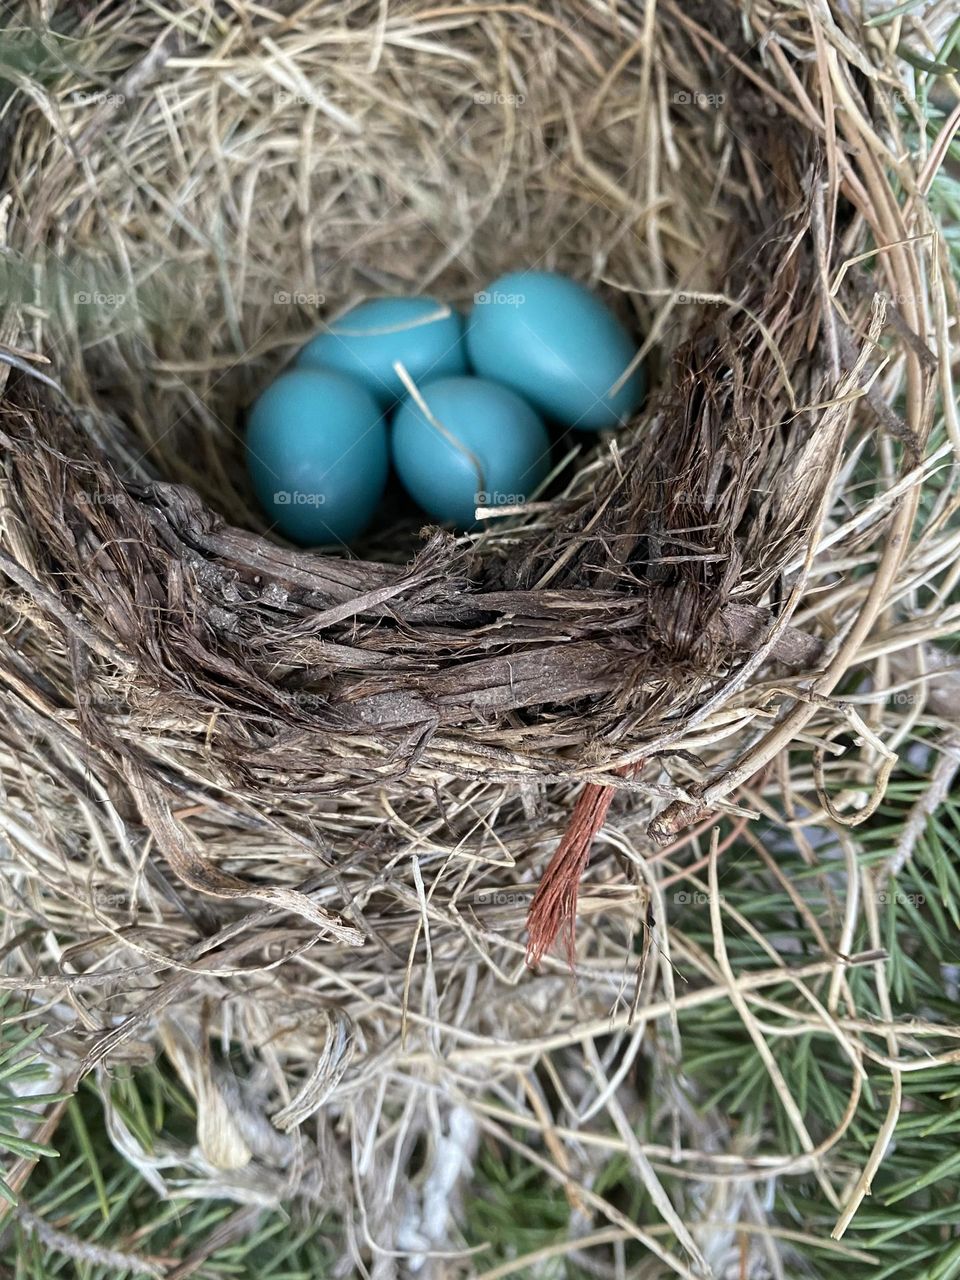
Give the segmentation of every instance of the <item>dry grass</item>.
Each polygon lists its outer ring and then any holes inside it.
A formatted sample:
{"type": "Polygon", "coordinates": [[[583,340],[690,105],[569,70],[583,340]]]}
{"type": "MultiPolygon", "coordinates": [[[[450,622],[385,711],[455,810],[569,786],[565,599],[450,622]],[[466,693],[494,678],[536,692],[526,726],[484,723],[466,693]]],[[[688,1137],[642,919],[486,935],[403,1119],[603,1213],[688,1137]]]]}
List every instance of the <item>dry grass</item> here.
{"type": "MultiPolygon", "coordinates": [[[[706,1228],[693,1236],[660,1184],[665,1172],[730,1187],[812,1171],[844,1230],[868,1189],[898,1116],[900,1074],[936,1064],[890,1015],[872,872],[859,864],[846,833],[878,804],[894,756],[916,728],[948,732],[932,641],[957,629],[955,456],[960,440],[952,382],[957,300],[925,196],[942,155],[906,146],[892,95],[914,108],[891,28],[856,29],[843,6],[562,4],[374,5],[92,7],[4,107],[8,186],[0,226],[13,297],[4,313],[2,670],[6,985],[31,992],[67,1077],[164,1049],[198,1102],[198,1148],[145,1151],[115,1116],[111,1137],[163,1189],[266,1205],[300,1194],[344,1211],[350,1249],[388,1276],[400,1254],[457,1250],[447,1215],[481,1135],[518,1148],[557,1178],[602,1245],[633,1237],[669,1275],[732,1265],[706,1228]],[[317,323],[315,310],[278,295],[323,296],[326,316],[373,292],[420,288],[464,304],[499,271],[525,264],[562,268],[598,285],[648,338],[658,392],[634,428],[575,457],[557,479],[558,495],[476,537],[418,539],[416,519],[399,507],[357,559],[322,557],[265,540],[242,479],[238,414],[317,323]],[[680,1072],[679,1012],[729,1001],[763,1059],[792,1129],[790,1149],[714,1150],[680,1072]],[[823,948],[804,962],[782,954],[718,892],[719,860],[759,815],[805,849],[810,828],[832,826],[841,861],[822,865],[837,911],[822,922],[790,891],[823,948]],[[560,955],[525,967],[526,906],[585,782],[616,790],[580,893],[575,983],[560,955]],[[781,1036],[807,1031],[839,1045],[850,1068],[850,1103],[840,1125],[815,1138],[768,1045],[771,1009],[781,1036]],[[591,1188],[589,1150],[627,1155],[669,1232],[642,1227],[591,1188]],[[893,1082],[888,1113],[865,1169],[840,1173],[830,1155],[855,1118],[863,1082],[879,1073],[893,1082]],[[666,1144],[637,1138],[630,1070],[639,1056],[662,1083],[666,1144]],[[676,886],[710,895],[710,949],[687,937],[676,886]],[[753,931],[764,965],[736,972],[724,941],[729,929],[753,931]],[[867,964],[883,1016],[865,1030],[849,980],[867,964]],[[242,1080],[214,1048],[241,1046],[242,1080]],[[869,949],[849,954],[865,921],[869,949]]],[[[747,1193],[717,1207],[726,1222],[759,1212],[747,1193]]],[[[769,847],[754,838],[751,856],[776,875],[769,847]]]]}

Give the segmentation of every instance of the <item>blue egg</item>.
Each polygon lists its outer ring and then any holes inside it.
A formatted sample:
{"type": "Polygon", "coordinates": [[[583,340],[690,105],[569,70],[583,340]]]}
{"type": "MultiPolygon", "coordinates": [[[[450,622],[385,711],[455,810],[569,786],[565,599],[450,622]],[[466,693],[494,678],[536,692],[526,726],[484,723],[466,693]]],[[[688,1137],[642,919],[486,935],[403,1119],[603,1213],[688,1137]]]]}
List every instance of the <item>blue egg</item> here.
{"type": "Polygon", "coordinates": [[[250,411],[246,437],[248,470],[257,499],[269,519],[289,540],[311,546],[349,542],[366,528],[383,493],[389,468],[389,448],[382,409],[366,388],[347,375],[334,370],[294,369],[279,376],[259,397],[250,411]]]}
{"type": "Polygon", "coordinates": [[[433,419],[440,424],[439,428],[425,415],[412,396],[407,398],[398,409],[393,422],[392,445],[395,468],[408,491],[430,516],[468,528],[476,524],[475,507],[511,505],[526,500],[548,473],[550,466],[550,437],[541,419],[526,401],[501,384],[470,376],[454,376],[428,381],[419,391],[433,419]]]}
{"type": "Polygon", "coordinates": [[[463,317],[449,306],[430,297],[385,297],[360,303],[315,336],[300,352],[295,363],[299,366],[334,368],[350,374],[365,385],[383,407],[390,407],[407,394],[407,389],[394,369],[394,362],[401,362],[417,386],[427,378],[465,372],[467,368],[463,317]]]}
{"type": "Polygon", "coordinates": [[[609,394],[637,354],[637,346],[619,320],[595,294],[578,282],[557,273],[530,271],[503,275],[477,296],[467,329],[468,355],[476,374],[507,384],[546,416],[562,424],[582,430],[597,430],[620,426],[641,404],[647,387],[644,369],[640,365],[613,395],[609,394]]]}

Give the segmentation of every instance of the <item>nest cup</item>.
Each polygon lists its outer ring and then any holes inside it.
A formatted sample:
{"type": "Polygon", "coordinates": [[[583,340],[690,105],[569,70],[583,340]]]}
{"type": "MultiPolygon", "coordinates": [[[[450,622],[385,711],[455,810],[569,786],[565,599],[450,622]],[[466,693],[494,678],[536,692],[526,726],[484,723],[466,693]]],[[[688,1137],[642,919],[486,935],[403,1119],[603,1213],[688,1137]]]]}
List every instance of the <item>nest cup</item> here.
{"type": "MultiPolygon", "coordinates": [[[[525,1101],[518,1081],[547,1054],[561,1075],[578,1072],[586,1026],[629,1042],[636,1028],[617,998],[625,973],[639,1003],[671,1002],[671,919],[661,891],[662,849],[710,823],[779,806],[790,744],[804,743],[792,785],[810,808],[842,815],[870,794],[888,759],[872,747],[816,761],[808,742],[862,727],[830,702],[899,589],[918,490],[898,481],[921,463],[939,370],[931,297],[950,303],[922,194],[922,160],[898,146],[897,69],[881,39],[863,41],[843,6],[673,5],[337,5],[187,9],[176,22],[141,5],[65,8],[49,29],[6,32],[1,261],[9,284],[2,328],[4,780],[8,798],[7,932],[33,921],[71,953],[70,1000],[56,1003],[45,1043],[66,1078],[164,1052],[198,1100],[198,1143],[148,1153],[115,1115],[110,1136],[156,1183],[265,1205],[299,1194],[345,1213],[358,1257],[456,1245],[457,1191],[479,1137],[525,1101]],[[242,412],[324,318],[371,294],[423,291],[466,308],[496,275],[521,267],[563,270],[595,287],[644,340],[653,372],[649,403],[617,436],[577,438],[549,498],[460,538],[395,510],[351,557],[293,550],[266,534],[243,479],[242,412]],[[858,524],[846,496],[860,458],[874,459],[871,519],[858,524]],[[574,999],[567,958],[548,944],[573,923],[581,874],[574,999]],[[547,866],[533,942],[539,966],[527,968],[526,914],[547,866]],[[849,590],[816,558],[827,535],[831,563],[859,566],[849,590]],[[660,958],[635,971],[646,930],[660,958]]],[[[38,1002],[60,992],[61,962],[36,934],[9,957],[8,969],[38,1002]]],[[[670,1072],[669,1038],[640,1040],[655,1080],[670,1072]]]]}

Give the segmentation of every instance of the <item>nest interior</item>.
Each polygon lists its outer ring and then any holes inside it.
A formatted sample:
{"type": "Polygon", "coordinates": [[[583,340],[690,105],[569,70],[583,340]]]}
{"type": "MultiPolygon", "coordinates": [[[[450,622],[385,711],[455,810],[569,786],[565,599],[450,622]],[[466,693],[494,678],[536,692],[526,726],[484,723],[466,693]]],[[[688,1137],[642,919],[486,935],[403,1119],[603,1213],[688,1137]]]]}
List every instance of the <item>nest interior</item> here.
{"type": "MultiPolygon", "coordinates": [[[[198,1098],[198,1146],[147,1153],[115,1114],[111,1137],[157,1183],[261,1204],[301,1193],[344,1209],[358,1257],[445,1243],[426,1206],[449,1165],[499,1113],[529,1104],[522,1083],[547,1058],[586,1104],[605,1089],[576,1065],[592,1035],[646,1054],[659,1081],[677,1054],[673,962],[697,982],[717,980],[709,959],[685,944],[660,882],[717,822],[848,820],[876,802],[892,752],[884,721],[832,696],[847,675],[919,669],[921,636],[896,610],[920,574],[945,566],[946,518],[915,523],[954,298],[924,198],[931,157],[904,148],[893,100],[901,75],[885,35],[858,27],[843,5],[389,4],[278,5],[64,7],[40,38],[26,9],[2,120],[3,395],[3,760],[8,976],[52,1022],[47,1041],[66,1078],[163,1049],[198,1098]],[[427,530],[402,511],[352,557],[295,551],[266,536],[243,483],[242,410],[324,316],[372,293],[419,289],[464,305],[497,273],[522,266],[558,268],[594,284],[645,338],[654,390],[638,420],[613,438],[579,442],[550,499],[471,538],[427,530]],[[581,889],[574,989],[562,955],[526,967],[524,921],[532,893],[587,787],[610,808],[581,889]],[[425,1140],[429,1176],[396,1187],[425,1140]],[[244,1072],[213,1059],[215,1044],[241,1046],[244,1072]],[[821,749],[844,729],[860,743],[835,757],[821,749]],[[657,958],[638,970],[644,938],[657,958]]],[[[663,1087],[675,1114],[687,1105],[675,1080],[663,1087]]]]}

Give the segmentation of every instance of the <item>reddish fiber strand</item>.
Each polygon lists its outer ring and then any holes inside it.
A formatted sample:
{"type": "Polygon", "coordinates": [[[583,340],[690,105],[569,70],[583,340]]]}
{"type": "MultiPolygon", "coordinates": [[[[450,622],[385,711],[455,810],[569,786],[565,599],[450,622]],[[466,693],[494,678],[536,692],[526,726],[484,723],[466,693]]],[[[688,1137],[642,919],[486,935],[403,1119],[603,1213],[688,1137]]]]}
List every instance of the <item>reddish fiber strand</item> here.
{"type": "Polygon", "coordinates": [[[528,913],[528,939],[526,960],[529,966],[535,966],[552,947],[561,931],[565,932],[568,957],[572,968],[574,953],[576,910],[580,882],[589,861],[594,838],[604,823],[615,788],[588,782],[576,803],[567,829],[542,876],[528,913]]]}

